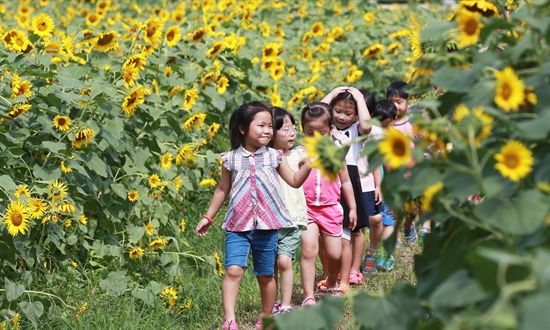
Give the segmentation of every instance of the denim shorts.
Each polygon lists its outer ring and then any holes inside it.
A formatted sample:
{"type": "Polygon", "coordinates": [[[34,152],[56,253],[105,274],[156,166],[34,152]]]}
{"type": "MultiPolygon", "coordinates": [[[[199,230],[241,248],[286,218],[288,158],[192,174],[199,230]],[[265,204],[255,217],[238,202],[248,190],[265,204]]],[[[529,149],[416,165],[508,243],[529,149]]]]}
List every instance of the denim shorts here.
{"type": "Polygon", "coordinates": [[[252,255],[254,271],[254,275],[259,276],[270,276],[274,275],[274,269],[277,252],[278,234],[278,230],[251,230],[253,231],[236,232],[226,231],[225,246],[225,252],[226,256],[225,263],[225,268],[236,265],[246,269],[248,266],[247,262],[250,251],[252,248],[252,255]]]}
{"type": "Polygon", "coordinates": [[[394,214],[393,210],[390,209],[384,201],[383,202],[383,209],[381,213],[382,215],[382,222],[384,226],[393,226],[395,225],[394,214]]]}

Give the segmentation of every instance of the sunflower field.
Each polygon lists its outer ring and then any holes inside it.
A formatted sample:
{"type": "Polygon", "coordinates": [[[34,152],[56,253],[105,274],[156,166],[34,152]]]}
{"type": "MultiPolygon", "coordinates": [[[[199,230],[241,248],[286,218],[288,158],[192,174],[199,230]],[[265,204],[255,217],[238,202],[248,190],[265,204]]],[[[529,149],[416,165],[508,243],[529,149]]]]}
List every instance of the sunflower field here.
{"type": "MultiPolygon", "coordinates": [[[[383,153],[375,142],[366,148],[375,166],[384,160],[396,165],[384,180],[384,196],[391,207],[399,211],[412,200],[421,200],[426,213],[420,217],[438,223],[424,242],[424,251],[415,258],[416,287],[401,285],[382,297],[362,293],[351,297],[353,315],[360,328],[422,327],[531,328],[544,324],[550,290],[550,166],[550,102],[549,1],[462,1],[452,8],[434,4],[383,7],[363,1],[291,1],[233,0],[207,1],[24,0],[0,2],[0,282],[0,329],[44,325],[54,316],[74,325],[86,310],[86,301],[67,303],[70,295],[32,289],[58,283],[73,285],[99,276],[98,289],[103,295],[132,297],[136,305],[152,306],[159,303],[183,324],[200,324],[190,316],[198,303],[185,296],[186,280],[191,272],[205,278],[223,275],[220,241],[214,253],[204,254],[192,230],[207,207],[220,172],[219,153],[230,149],[227,124],[231,112],[246,101],[260,100],[289,109],[297,117],[305,103],[319,100],[335,86],[346,85],[370,90],[378,98],[384,98],[386,85],[395,80],[409,81],[414,104],[427,110],[426,115],[413,117],[418,134],[414,151],[402,137],[388,134],[383,153]],[[416,165],[411,169],[401,168],[413,158],[416,165]]],[[[297,328],[305,320],[318,329],[332,328],[343,316],[343,300],[334,299],[311,309],[283,315],[274,320],[279,328],[297,328]]],[[[217,327],[217,320],[201,320],[203,328],[217,327]]]]}

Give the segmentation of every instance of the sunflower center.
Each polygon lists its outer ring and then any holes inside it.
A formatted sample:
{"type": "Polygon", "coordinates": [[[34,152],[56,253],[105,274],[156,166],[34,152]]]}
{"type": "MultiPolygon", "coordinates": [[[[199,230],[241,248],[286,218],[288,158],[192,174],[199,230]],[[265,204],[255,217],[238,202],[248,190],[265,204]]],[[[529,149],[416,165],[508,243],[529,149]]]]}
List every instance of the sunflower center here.
{"type": "Polygon", "coordinates": [[[474,35],[476,34],[478,23],[473,19],[467,21],[464,27],[464,32],[468,35],[474,35]]]}
{"type": "Polygon", "coordinates": [[[11,221],[12,225],[17,227],[21,225],[23,221],[23,217],[21,213],[19,211],[15,210],[14,210],[11,216],[11,221]]]}
{"type": "Polygon", "coordinates": [[[172,41],[174,38],[174,32],[172,31],[170,31],[167,35],[166,37],[168,41],[172,41]]]}
{"type": "Polygon", "coordinates": [[[66,120],[63,118],[59,118],[58,121],[58,125],[60,126],[64,126],[66,124],[66,120]]]}
{"type": "Polygon", "coordinates": [[[507,83],[504,83],[502,86],[502,90],[501,94],[504,99],[509,99],[512,92],[511,86],[507,83]]]}
{"type": "Polygon", "coordinates": [[[507,168],[513,169],[517,168],[519,164],[519,160],[518,156],[514,154],[511,154],[506,156],[504,162],[507,168]]]}
{"type": "Polygon", "coordinates": [[[393,143],[393,152],[396,156],[401,157],[402,157],[405,155],[405,151],[406,149],[404,143],[401,141],[395,141],[397,142],[393,143]]]}
{"type": "Polygon", "coordinates": [[[38,26],[38,28],[40,31],[44,31],[47,29],[47,25],[46,22],[40,22],[38,26]]]}
{"type": "Polygon", "coordinates": [[[153,25],[149,25],[151,26],[148,26],[147,31],[147,36],[150,37],[154,35],[156,33],[157,27],[153,25]]]}
{"type": "Polygon", "coordinates": [[[112,34],[106,34],[101,36],[100,36],[97,43],[102,46],[110,44],[114,37],[112,34]]]}

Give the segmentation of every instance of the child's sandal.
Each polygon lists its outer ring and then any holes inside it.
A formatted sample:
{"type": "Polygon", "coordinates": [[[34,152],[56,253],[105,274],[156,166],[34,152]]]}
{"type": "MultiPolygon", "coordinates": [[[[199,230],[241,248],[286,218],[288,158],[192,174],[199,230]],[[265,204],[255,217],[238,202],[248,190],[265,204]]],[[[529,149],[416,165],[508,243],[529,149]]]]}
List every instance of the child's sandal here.
{"type": "Polygon", "coordinates": [[[324,280],[322,280],[317,283],[317,289],[321,291],[325,291],[327,290],[326,283],[328,279],[328,277],[324,280]]]}
{"type": "Polygon", "coordinates": [[[308,297],[304,299],[301,305],[302,306],[309,306],[316,305],[316,301],[314,297],[308,297]]]}

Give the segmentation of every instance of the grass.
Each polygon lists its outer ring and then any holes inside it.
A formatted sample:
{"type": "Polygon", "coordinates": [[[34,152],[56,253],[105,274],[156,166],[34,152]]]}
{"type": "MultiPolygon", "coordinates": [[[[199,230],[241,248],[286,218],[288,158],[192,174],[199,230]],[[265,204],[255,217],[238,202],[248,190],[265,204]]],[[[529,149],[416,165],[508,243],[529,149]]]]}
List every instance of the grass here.
{"type": "MultiPolygon", "coordinates": [[[[190,309],[185,308],[176,315],[166,308],[165,303],[158,298],[152,305],[146,305],[129,292],[140,283],[142,288],[150,279],[150,275],[154,274],[153,280],[163,283],[170,283],[170,277],[160,268],[156,271],[148,270],[146,279],[139,279],[139,274],[126,274],[138,278],[127,292],[117,297],[108,294],[100,289],[99,283],[107,274],[103,272],[87,273],[87,279],[78,285],[52,282],[44,291],[57,294],[74,309],[69,309],[58,303],[45,306],[46,317],[41,317],[38,326],[42,329],[149,329],[153,328],[172,329],[207,329],[218,328],[223,321],[223,308],[221,300],[221,286],[223,277],[216,274],[215,268],[209,265],[197,269],[193,261],[181,266],[181,286],[178,291],[179,303],[191,302],[190,309]],[[87,302],[87,309],[75,319],[78,308],[87,302]]],[[[365,284],[352,288],[348,296],[364,291],[373,293],[389,291],[397,283],[415,283],[413,268],[413,255],[422,249],[417,245],[403,247],[395,251],[395,266],[393,271],[374,274],[365,278],[365,284]]],[[[250,268],[243,278],[237,304],[238,321],[242,329],[252,329],[259,314],[261,305],[258,285],[250,268]]],[[[199,238],[191,230],[185,233],[190,246],[197,255],[212,255],[217,251],[223,257],[224,232],[219,228],[211,228],[207,237],[199,238]]],[[[299,258],[294,263],[295,281],[292,304],[295,309],[299,309],[303,296],[299,273],[299,258]]],[[[353,329],[357,328],[352,318],[346,316],[337,328],[342,329],[353,329]]],[[[316,280],[321,280],[324,276],[319,262],[316,280]]],[[[23,317],[21,323],[22,328],[31,327],[30,321],[23,317]]],[[[350,304],[346,302],[346,315],[350,314],[350,304]]],[[[317,300],[323,300],[323,294],[318,293],[317,300]]]]}

